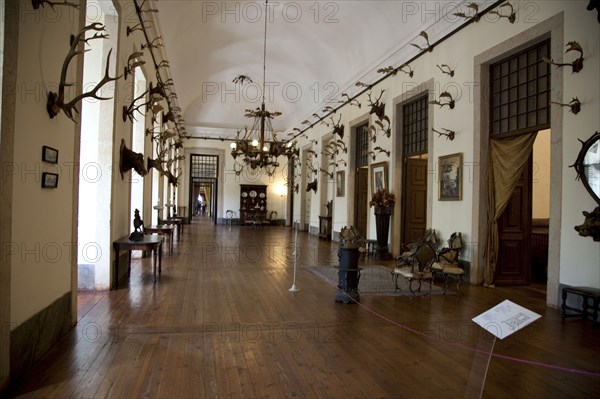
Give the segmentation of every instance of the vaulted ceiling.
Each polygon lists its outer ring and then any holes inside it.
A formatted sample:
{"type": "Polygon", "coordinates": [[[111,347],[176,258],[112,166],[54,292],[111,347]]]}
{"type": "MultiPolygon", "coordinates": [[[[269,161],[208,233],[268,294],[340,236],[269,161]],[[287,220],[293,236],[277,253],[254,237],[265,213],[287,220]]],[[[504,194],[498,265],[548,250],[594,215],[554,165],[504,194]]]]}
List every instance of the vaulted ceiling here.
{"type": "MultiPolygon", "coordinates": [[[[391,65],[397,67],[420,51],[411,42],[425,43],[417,35],[425,29],[432,40],[465,23],[464,19],[452,16],[458,9],[468,13],[468,8],[458,2],[422,2],[391,0],[298,1],[269,1],[268,10],[266,65],[266,103],[268,111],[279,111],[283,114],[272,122],[276,131],[291,130],[326,105],[337,106],[343,92],[353,94],[359,90],[353,85],[358,81],[373,82],[382,76],[375,71],[380,67],[391,65]]],[[[237,130],[253,123],[244,116],[244,109],[260,107],[263,78],[263,60],[265,3],[261,1],[225,1],[165,0],[154,3],[158,11],[159,29],[178,97],[178,103],[182,110],[188,133],[197,136],[233,137],[237,130]],[[250,76],[255,84],[234,84],[233,79],[239,75],[250,76]]]]}

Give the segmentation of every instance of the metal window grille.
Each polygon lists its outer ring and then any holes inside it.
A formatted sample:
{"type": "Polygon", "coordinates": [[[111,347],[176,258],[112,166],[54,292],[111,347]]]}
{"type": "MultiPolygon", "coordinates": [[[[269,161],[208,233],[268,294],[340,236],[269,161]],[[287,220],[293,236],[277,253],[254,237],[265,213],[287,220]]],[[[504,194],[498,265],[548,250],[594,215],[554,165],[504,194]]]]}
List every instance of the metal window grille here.
{"type": "Polygon", "coordinates": [[[491,121],[490,132],[491,136],[506,134],[518,134],[550,128],[550,96],[551,84],[550,65],[542,61],[542,57],[550,57],[550,39],[531,47],[490,66],[490,101],[491,121]]]}
{"type": "Polygon", "coordinates": [[[193,154],[191,157],[191,175],[193,179],[203,178],[216,179],[218,176],[218,156],[214,155],[199,155],[193,154]]]}
{"type": "Polygon", "coordinates": [[[403,117],[403,155],[409,156],[426,153],[428,148],[428,96],[426,95],[404,105],[402,113],[403,117]]]}
{"type": "Polygon", "coordinates": [[[369,146],[369,132],[368,123],[366,123],[357,127],[356,128],[356,154],[355,159],[357,168],[368,166],[369,162],[368,158],[369,146]]]}

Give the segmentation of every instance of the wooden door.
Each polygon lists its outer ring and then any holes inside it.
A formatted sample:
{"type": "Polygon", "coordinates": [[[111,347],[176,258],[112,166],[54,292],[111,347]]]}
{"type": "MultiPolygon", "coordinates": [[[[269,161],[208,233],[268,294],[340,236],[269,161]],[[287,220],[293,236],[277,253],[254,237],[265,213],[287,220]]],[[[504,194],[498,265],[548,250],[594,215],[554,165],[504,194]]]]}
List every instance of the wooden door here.
{"type": "Polygon", "coordinates": [[[403,205],[402,242],[405,243],[414,242],[421,238],[426,230],[427,216],[427,159],[405,158],[405,165],[403,199],[402,203],[403,205]]]}
{"type": "Polygon", "coordinates": [[[367,217],[369,209],[368,190],[368,168],[358,168],[356,176],[356,190],[355,223],[357,229],[363,237],[367,238],[367,217]]]}
{"type": "Polygon", "coordinates": [[[532,171],[531,157],[517,185],[505,210],[498,221],[499,246],[498,253],[498,260],[495,275],[495,282],[499,285],[526,285],[530,283],[531,271],[531,235],[532,201],[531,185],[532,171]]]}

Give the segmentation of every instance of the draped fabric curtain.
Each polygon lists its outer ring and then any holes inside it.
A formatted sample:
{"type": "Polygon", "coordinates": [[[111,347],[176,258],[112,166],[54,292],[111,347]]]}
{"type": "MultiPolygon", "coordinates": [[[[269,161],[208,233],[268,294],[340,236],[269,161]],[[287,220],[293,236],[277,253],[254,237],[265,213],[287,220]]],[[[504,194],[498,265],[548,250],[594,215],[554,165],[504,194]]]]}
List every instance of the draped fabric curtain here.
{"type": "Polygon", "coordinates": [[[212,213],[212,209],[210,208],[212,204],[211,199],[211,186],[209,185],[205,186],[204,187],[205,199],[207,203],[207,207],[209,211],[209,215],[211,211],[212,213]]]}
{"type": "Polygon", "coordinates": [[[498,254],[499,241],[497,221],[504,211],[510,199],[530,156],[537,132],[501,139],[490,139],[490,165],[488,169],[488,233],[485,251],[486,257],[486,266],[484,272],[484,286],[493,286],[498,254]]]}

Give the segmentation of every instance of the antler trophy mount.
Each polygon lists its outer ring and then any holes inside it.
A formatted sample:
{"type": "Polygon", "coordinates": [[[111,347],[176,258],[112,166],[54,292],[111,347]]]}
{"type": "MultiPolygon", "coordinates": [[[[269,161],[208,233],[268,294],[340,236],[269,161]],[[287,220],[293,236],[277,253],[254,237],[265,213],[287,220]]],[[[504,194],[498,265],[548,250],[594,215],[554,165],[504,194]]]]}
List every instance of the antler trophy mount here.
{"type": "Polygon", "coordinates": [[[74,84],[66,82],[69,64],[73,58],[90,50],[87,49],[77,50],[81,43],[86,44],[91,40],[108,38],[108,34],[100,33],[105,31],[104,25],[100,23],[93,23],[83,28],[76,36],[71,35],[70,44],[70,49],[66,57],[62,67],[59,87],[57,93],[49,91],[46,108],[50,118],[54,118],[62,110],[66,116],[75,122],[74,113],[80,114],[77,105],[83,98],[91,97],[100,100],[108,100],[112,98],[102,97],[98,95],[98,91],[107,83],[118,80],[121,76],[113,77],[109,76],[111,49],[107,55],[105,73],[103,78],[94,87],[91,91],[78,95],[70,101],[66,102],[65,97],[65,88],[74,84]],[[94,35],[86,39],[85,36],[88,31],[95,31],[94,35]]]}

